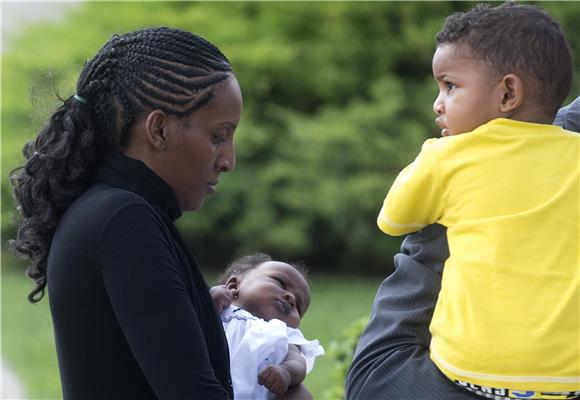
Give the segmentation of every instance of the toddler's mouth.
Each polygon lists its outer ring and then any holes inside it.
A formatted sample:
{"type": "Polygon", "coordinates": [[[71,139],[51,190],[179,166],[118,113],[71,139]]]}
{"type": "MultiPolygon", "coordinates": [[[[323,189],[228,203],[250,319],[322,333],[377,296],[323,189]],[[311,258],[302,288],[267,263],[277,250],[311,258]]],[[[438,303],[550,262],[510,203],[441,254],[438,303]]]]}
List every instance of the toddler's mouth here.
{"type": "Polygon", "coordinates": [[[441,136],[448,136],[450,135],[450,131],[449,130],[443,123],[440,118],[441,117],[439,117],[435,119],[435,123],[441,128],[441,136]]]}

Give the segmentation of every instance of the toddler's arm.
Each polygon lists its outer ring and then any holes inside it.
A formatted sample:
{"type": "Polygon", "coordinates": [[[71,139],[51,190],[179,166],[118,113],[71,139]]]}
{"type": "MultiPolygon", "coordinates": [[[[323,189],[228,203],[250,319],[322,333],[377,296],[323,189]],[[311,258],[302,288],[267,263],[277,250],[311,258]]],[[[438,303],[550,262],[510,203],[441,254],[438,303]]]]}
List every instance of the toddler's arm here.
{"type": "Polygon", "coordinates": [[[286,357],[279,365],[275,364],[266,367],[258,376],[258,383],[265,386],[270,391],[278,395],[287,391],[288,387],[298,385],[305,379],[306,373],[306,362],[296,345],[288,344],[288,353],[286,357]]]}
{"type": "Polygon", "coordinates": [[[438,143],[436,139],[429,139],[424,144],[420,153],[415,160],[400,173],[387,194],[377,220],[378,227],[387,234],[396,236],[417,231],[430,224],[437,222],[441,216],[442,212],[441,186],[439,180],[438,143]]]}

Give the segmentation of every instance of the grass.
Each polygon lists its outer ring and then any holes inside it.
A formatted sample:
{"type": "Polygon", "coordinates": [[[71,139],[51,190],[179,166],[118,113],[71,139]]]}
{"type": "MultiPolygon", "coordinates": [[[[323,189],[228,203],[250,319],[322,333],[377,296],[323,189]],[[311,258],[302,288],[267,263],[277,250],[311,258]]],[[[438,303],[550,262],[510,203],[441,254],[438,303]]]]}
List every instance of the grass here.
{"type": "Polygon", "coordinates": [[[10,263],[3,254],[1,290],[2,310],[2,356],[22,381],[26,389],[27,399],[54,399],[61,398],[60,384],[48,301],[43,301],[34,305],[30,304],[26,297],[32,286],[30,280],[24,276],[23,268],[16,268],[14,263],[10,263]]]}
{"type": "MultiPolygon", "coordinates": [[[[380,283],[380,279],[375,279],[352,277],[313,275],[311,279],[311,305],[301,324],[301,329],[305,337],[309,339],[317,338],[328,352],[329,346],[332,341],[341,339],[345,328],[354,320],[370,314],[371,304],[380,283]]],[[[312,392],[316,400],[324,398],[323,394],[329,387],[337,384],[336,378],[333,374],[336,362],[330,356],[324,356],[317,359],[314,369],[304,382],[312,392]]]]}
{"type": "MultiPolygon", "coordinates": [[[[2,356],[22,381],[26,390],[26,399],[61,399],[61,393],[51,321],[47,298],[35,305],[28,303],[26,296],[31,287],[30,280],[24,276],[22,268],[4,252],[2,264],[1,298],[2,302],[2,356]]],[[[369,314],[371,303],[379,283],[379,279],[317,275],[311,277],[312,299],[311,305],[302,323],[301,328],[306,338],[317,338],[328,351],[331,341],[340,339],[345,326],[355,319],[369,314]]],[[[312,392],[315,399],[324,399],[323,395],[329,386],[338,384],[334,373],[335,362],[328,355],[317,359],[315,367],[305,382],[312,392]]]]}

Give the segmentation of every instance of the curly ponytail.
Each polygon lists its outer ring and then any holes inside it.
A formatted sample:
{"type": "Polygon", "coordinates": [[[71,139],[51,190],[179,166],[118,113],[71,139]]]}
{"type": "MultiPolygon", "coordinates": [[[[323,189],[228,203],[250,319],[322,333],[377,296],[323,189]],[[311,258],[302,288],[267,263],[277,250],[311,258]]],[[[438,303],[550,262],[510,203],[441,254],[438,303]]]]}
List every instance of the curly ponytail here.
{"type": "Polygon", "coordinates": [[[229,61],[215,46],[194,34],[176,29],[163,27],[145,29],[121,35],[114,35],[84,67],[77,82],[77,96],[72,96],[60,106],[34,140],[26,144],[23,151],[26,161],[24,165],[11,171],[10,178],[21,218],[16,239],[8,241],[10,249],[30,263],[25,273],[37,284],[28,296],[29,302],[38,302],[43,296],[47,281],[47,261],[52,238],[63,213],[90,185],[100,160],[108,153],[125,147],[129,141],[129,132],[139,114],[148,110],[158,109],[175,116],[186,116],[212,101],[213,86],[227,78],[231,72],[229,61]]]}
{"type": "Polygon", "coordinates": [[[98,135],[88,107],[73,99],[69,99],[52,115],[49,122],[39,133],[35,140],[26,144],[24,148],[25,165],[12,171],[10,178],[22,220],[18,230],[17,239],[9,241],[9,247],[19,255],[28,259],[31,263],[26,272],[29,277],[36,281],[37,285],[28,297],[31,302],[41,300],[46,282],[46,263],[51,239],[62,214],[68,207],[88,186],[95,166],[106,151],[108,146],[103,135],[98,135]]]}

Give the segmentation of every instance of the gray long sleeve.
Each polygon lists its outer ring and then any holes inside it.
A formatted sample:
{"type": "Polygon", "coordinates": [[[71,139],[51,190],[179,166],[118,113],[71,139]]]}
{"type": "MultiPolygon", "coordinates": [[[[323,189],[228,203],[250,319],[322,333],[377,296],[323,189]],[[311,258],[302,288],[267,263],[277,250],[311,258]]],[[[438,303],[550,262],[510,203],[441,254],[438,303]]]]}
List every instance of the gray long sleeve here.
{"type": "Polygon", "coordinates": [[[478,399],[478,397],[461,389],[442,374],[429,358],[429,345],[431,337],[428,329],[441,285],[441,275],[444,261],[448,258],[449,254],[446,236],[446,228],[440,225],[431,225],[419,232],[409,235],[403,242],[400,253],[395,256],[395,271],[383,281],[379,288],[373,304],[369,323],[360,337],[346,381],[346,399],[366,400],[389,399],[421,400],[425,399],[460,400],[478,399]]]}
{"type": "Polygon", "coordinates": [[[580,132],[580,95],[573,102],[566,106],[561,108],[558,112],[553,123],[554,125],[558,125],[566,129],[571,131],[580,132]]]}

